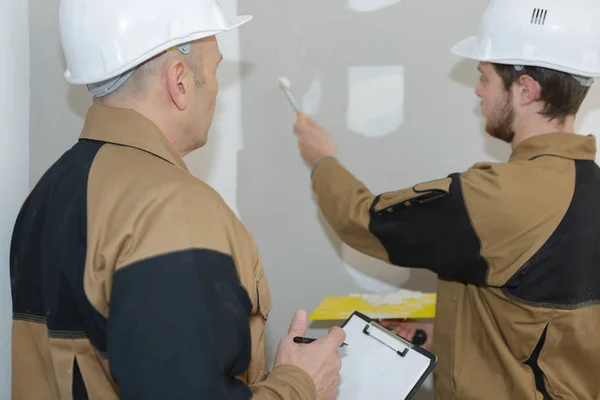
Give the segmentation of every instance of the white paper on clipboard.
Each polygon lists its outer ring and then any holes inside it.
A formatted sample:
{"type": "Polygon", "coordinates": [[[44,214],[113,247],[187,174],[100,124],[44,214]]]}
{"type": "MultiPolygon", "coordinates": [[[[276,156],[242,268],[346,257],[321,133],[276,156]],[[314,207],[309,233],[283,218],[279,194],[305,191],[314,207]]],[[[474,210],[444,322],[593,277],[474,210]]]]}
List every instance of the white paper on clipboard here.
{"type": "Polygon", "coordinates": [[[411,399],[438,362],[436,356],[402,338],[376,323],[359,312],[354,312],[343,326],[347,336],[345,342],[349,345],[343,348],[342,359],[341,380],[336,400],[366,400],[383,399],[406,400],[411,399]]]}

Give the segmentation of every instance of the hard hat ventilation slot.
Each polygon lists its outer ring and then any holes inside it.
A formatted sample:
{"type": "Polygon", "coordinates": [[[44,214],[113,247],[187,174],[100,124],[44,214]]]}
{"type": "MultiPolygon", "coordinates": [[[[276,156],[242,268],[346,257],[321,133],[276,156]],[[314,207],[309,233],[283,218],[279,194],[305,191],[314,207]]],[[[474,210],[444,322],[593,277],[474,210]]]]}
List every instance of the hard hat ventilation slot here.
{"type": "Polygon", "coordinates": [[[547,14],[547,10],[545,9],[541,9],[537,8],[533,10],[533,11],[531,19],[531,24],[542,25],[546,24],[545,23],[546,18],[547,14]]]}

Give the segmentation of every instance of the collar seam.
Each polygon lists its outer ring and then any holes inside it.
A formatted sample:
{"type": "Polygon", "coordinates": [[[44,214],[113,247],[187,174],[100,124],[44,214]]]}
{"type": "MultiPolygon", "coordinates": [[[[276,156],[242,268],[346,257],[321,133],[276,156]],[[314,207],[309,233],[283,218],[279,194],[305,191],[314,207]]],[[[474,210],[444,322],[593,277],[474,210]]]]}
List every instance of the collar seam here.
{"type": "Polygon", "coordinates": [[[151,155],[164,161],[172,165],[177,166],[177,164],[170,160],[156,153],[146,149],[137,146],[111,141],[97,139],[93,138],[83,137],[79,140],[85,140],[94,141],[106,144],[112,144],[118,146],[125,147],[141,151],[151,155]]]}
{"type": "Polygon", "coordinates": [[[570,160],[586,160],[590,161],[594,159],[586,156],[567,156],[559,154],[547,153],[542,153],[530,157],[528,160],[532,160],[536,159],[540,157],[555,157],[570,160]]]}

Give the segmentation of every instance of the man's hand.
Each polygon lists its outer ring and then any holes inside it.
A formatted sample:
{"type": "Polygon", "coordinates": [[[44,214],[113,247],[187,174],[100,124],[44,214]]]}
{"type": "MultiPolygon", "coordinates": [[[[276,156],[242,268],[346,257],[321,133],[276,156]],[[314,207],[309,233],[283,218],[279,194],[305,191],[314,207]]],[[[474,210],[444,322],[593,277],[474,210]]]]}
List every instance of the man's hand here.
{"type": "Polygon", "coordinates": [[[294,336],[305,336],[308,324],[308,319],[305,311],[298,310],[291,323],[287,336],[280,342],[274,363],[274,367],[281,365],[294,365],[306,371],[312,378],[316,388],[318,400],[330,400],[335,397],[340,380],[339,373],[341,366],[341,359],[337,351],[339,346],[344,342],[346,335],[342,328],[334,327],[325,337],[307,345],[300,345],[293,342],[294,336]]]}
{"type": "Polygon", "coordinates": [[[329,156],[335,156],[336,150],[334,141],[330,133],[324,128],[319,125],[313,120],[307,116],[300,113],[293,127],[295,132],[298,136],[300,152],[303,158],[311,169],[323,158],[329,156]]]}
{"type": "Polygon", "coordinates": [[[427,341],[420,347],[422,347],[430,352],[433,338],[433,323],[424,323],[409,319],[408,320],[400,319],[389,319],[385,320],[381,320],[380,324],[386,327],[407,340],[411,341],[417,330],[421,329],[427,333],[427,341]]]}

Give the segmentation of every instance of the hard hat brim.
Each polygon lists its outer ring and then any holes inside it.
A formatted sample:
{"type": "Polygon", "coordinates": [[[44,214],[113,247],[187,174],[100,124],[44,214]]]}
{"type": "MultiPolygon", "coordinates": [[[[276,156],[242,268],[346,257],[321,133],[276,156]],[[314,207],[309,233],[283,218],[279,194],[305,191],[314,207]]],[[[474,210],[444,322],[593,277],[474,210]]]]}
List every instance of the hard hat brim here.
{"type": "Polygon", "coordinates": [[[251,20],[254,17],[251,15],[242,15],[240,16],[233,16],[227,17],[228,25],[228,26],[224,31],[230,30],[238,27],[251,20]]]}
{"type": "Polygon", "coordinates": [[[509,65],[519,65],[546,68],[566,73],[587,77],[596,77],[600,76],[600,71],[585,71],[567,67],[550,62],[538,60],[538,61],[527,60],[522,58],[509,58],[487,57],[479,53],[477,46],[477,37],[470,37],[457,43],[451,48],[451,52],[457,56],[482,62],[486,62],[509,65]]]}
{"type": "Polygon", "coordinates": [[[451,48],[451,52],[456,55],[464,58],[475,59],[480,61],[484,61],[476,57],[475,49],[477,38],[475,37],[470,37],[457,43],[451,48]]]}
{"type": "Polygon", "coordinates": [[[71,84],[90,84],[104,81],[113,78],[138,66],[153,57],[173,47],[189,42],[198,40],[232,30],[244,24],[252,19],[253,15],[241,15],[239,16],[227,16],[226,19],[227,22],[225,27],[222,27],[217,30],[203,31],[194,32],[186,36],[173,39],[141,55],[137,58],[115,70],[106,73],[101,76],[81,78],[73,77],[68,69],[65,70],[64,75],[65,80],[71,84]]]}

